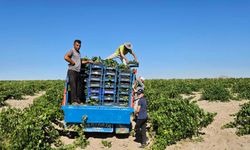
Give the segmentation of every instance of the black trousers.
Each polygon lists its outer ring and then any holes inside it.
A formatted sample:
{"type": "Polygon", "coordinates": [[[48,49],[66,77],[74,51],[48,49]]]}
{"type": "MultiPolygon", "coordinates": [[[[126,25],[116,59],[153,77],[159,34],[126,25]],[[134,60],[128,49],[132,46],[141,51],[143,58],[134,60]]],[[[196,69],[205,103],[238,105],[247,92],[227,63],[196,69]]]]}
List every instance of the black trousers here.
{"type": "Polygon", "coordinates": [[[136,134],[136,138],[141,141],[141,144],[146,144],[147,137],[146,136],[146,125],[147,119],[137,119],[136,122],[135,128],[136,134]]]}
{"type": "Polygon", "coordinates": [[[80,78],[80,73],[72,70],[68,70],[69,83],[71,90],[71,100],[72,104],[74,102],[80,103],[80,98],[79,98],[81,94],[81,87],[80,83],[81,85],[80,78]]]}

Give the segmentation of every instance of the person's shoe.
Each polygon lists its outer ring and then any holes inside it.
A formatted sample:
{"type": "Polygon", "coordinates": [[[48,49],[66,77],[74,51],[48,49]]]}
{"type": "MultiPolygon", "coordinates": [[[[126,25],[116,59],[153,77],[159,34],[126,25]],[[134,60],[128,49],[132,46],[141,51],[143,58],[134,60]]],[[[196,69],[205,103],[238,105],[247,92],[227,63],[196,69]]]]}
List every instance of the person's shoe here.
{"type": "Polygon", "coordinates": [[[139,148],[144,148],[148,146],[146,144],[142,144],[139,148]]]}
{"type": "Polygon", "coordinates": [[[77,106],[80,104],[76,102],[73,102],[72,105],[77,106]]]}
{"type": "Polygon", "coordinates": [[[141,141],[137,138],[132,141],[140,143],[141,141]]]}

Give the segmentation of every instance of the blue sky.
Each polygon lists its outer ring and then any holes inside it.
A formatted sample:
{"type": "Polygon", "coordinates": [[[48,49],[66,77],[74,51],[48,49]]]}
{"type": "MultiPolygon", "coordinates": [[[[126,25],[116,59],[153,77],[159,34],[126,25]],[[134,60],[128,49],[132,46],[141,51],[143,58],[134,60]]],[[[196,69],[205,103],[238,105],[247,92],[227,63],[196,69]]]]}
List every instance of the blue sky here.
{"type": "Polygon", "coordinates": [[[74,39],[81,39],[83,43],[81,50],[82,57],[100,56],[104,58],[113,53],[118,46],[124,42],[129,41],[133,43],[134,50],[139,59],[140,63],[139,74],[147,78],[197,78],[225,76],[236,77],[250,77],[250,0],[168,0],[120,1],[74,0],[70,1],[62,0],[56,0],[52,1],[46,0],[20,1],[14,0],[10,1],[6,0],[0,0],[0,50],[1,54],[0,65],[0,80],[21,79],[64,79],[66,75],[67,65],[63,58],[64,55],[72,46],[74,39]]]}

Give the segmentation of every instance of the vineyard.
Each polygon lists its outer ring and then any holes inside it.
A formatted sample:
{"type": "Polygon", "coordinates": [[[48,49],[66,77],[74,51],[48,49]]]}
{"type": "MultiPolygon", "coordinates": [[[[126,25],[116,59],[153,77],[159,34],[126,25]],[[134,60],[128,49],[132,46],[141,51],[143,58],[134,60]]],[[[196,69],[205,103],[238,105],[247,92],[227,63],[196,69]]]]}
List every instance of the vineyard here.
{"type": "MultiPolygon", "coordinates": [[[[198,106],[196,101],[193,101],[189,98],[183,98],[181,94],[192,95],[194,91],[202,94],[201,99],[211,102],[226,102],[234,100],[250,99],[250,79],[247,78],[231,79],[192,79],[182,80],[178,79],[166,80],[146,80],[145,85],[145,96],[148,101],[148,107],[150,127],[148,131],[151,136],[153,144],[150,145],[150,149],[164,149],[169,145],[173,144],[182,139],[191,138],[200,134],[200,130],[213,122],[216,113],[206,112],[198,106]]],[[[21,102],[24,95],[33,95],[40,91],[45,91],[45,94],[34,101],[33,105],[22,110],[11,107],[4,109],[0,112],[0,149],[76,149],[77,147],[84,148],[89,144],[88,140],[85,136],[84,132],[80,129],[85,125],[72,127],[77,134],[74,143],[69,145],[65,144],[60,140],[60,136],[72,132],[65,129],[60,125],[63,118],[63,114],[60,108],[64,87],[64,81],[60,80],[49,81],[0,81],[0,105],[4,106],[8,105],[4,102],[8,99],[20,99],[21,102]]],[[[242,106],[241,110],[236,114],[233,122],[229,122],[222,128],[236,128],[237,130],[235,134],[240,135],[250,134],[250,103],[248,102],[242,106]]],[[[110,143],[103,141],[104,145],[109,145],[106,147],[111,147],[110,143]]]]}
{"type": "Polygon", "coordinates": [[[54,81],[41,81],[37,80],[39,81],[1,81],[0,84],[0,105],[3,104],[4,101],[10,98],[17,99],[23,99],[23,96],[26,95],[33,95],[38,92],[41,91],[45,91],[46,88],[49,87],[55,83],[54,81]]]}

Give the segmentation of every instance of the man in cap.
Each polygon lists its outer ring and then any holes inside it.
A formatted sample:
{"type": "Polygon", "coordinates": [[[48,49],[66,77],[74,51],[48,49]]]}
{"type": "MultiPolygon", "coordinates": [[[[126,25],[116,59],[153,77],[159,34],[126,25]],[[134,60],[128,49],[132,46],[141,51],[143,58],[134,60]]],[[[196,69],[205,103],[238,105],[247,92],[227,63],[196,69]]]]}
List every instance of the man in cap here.
{"type": "Polygon", "coordinates": [[[148,117],[147,112],[147,102],[145,98],[144,97],[144,91],[143,89],[139,89],[137,92],[138,98],[139,98],[138,105],[136,112],[137,118],[135,127],[136,137],[135,141],[139,141],[137,140],[141,139],[141,148],[145,148],[147,145],[146,129],[146,125],[148,117]]]}
{"type": "Polygon", "coordinates": [[[139,62],[135,54],[132,49],[132,44],[128,42],[125,43],[119,46],[117,50],[114,52],[116,53],[114,53],[105,59],[109,59],[120,58],[120,59],[123,63],[123,64],[127,65],[129,61],[128,60],[125,56],[125,55],[129,53],[132,54],[136,62],[139,63],[139,62]]]}
{"type": "Polygon", "coordinates": [[[136,78],[136,79],[134,83],[134,86],[133,87],[135,92],[139,90],[139,89],[143,89],[144,91],[145,85],[144,84],[145,78],[141,76],[137,77],[136,78]]]}
{"type": "Polygon", "coordinates": [[[145,78],[141,76],[138,77],[137,75],[135,82],[134,80],[133,88],[134,94],[135,92],[134,99],[134,110],[137,110],[138,102],[139,98],[137,96],[137,94],[136,94],[139,89],[145,90],[144,89],[145,87],[144,82],[145,78]]]}

